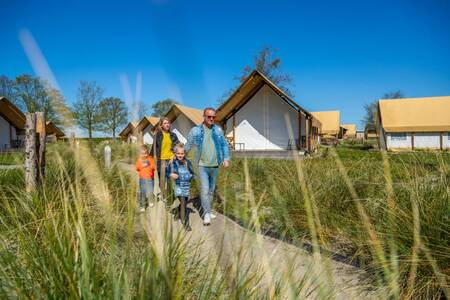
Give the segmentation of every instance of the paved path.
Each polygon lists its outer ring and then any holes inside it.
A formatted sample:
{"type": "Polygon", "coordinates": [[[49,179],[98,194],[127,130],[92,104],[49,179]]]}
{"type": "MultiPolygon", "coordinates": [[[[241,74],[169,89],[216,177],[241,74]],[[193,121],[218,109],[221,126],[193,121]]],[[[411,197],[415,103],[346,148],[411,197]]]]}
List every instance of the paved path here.
{"type": "Polygon", "coordinates": [[[19,168],[23,168],[23,165],[0,165],[0,170],[7,170],[19,168]]]}
{"type": "MultiPolygon", "coordinates": [[[[172,221],[172,215],[166,212],[164,203],[158,201],[155,206],[140,216],[141,221],[136,229],[146,231],[157,247],[165,238],[160,234],[165,223],[173,228],[175,233],[181,231],[189,237],[189,242],[200,245],[200,250],[207,258],[219,260],[224,268],[230,267],[242,270],[249,267],[261,275],[260,287],[273,292],[278,281],[282,283],[281,290],[284,298],[292,299],[313,298],[326,295],[328,290],[337,299],[356,299],[360,298],[371,299],[379,299],[381,294],[376,295],[374,291],[368,292],[363,286],[361,279],[366,274],[357,268],[324,257],[320,257],[309,254],[305,250],[279,240],[249,231],[230,219],[216,212],[217,218],[213,220],[211,226],[204,226],[197,210],[190,203],[189,207],[194,211],[190,215],[191,232],[184,232],[180,222],[172,221]],[[304,287],[300,289],[295,288],[303,282],[304,287]],[[317,289],[313,290],[318,285],[322,287],[321,292],[317,289]]],[[[132,165],[120,162],[121,168],[136,176],[132,165]]]]}

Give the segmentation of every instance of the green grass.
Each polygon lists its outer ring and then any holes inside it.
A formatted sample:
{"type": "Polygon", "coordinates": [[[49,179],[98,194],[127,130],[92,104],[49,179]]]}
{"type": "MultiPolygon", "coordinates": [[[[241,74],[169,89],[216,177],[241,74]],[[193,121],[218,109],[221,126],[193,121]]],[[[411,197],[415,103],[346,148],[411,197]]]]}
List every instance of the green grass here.
{"type": "MultiPolygon", "coordinates": [[[[262,299],[278,297],[284,289],[282,282],[276,282],[277,289],[270,293],[259,285],[260,276],[249,268],[233,268],[240,263],[238,258],[230,264],[221,263],[221,258],[202,254],[197,243],[189,243],[184,236],[176,234],[169,229],[162,230],[162,239],[155,243],[152,236],[142,229],[141,218],[136,215],[136,183],[115,164],[111,170],[103,170],[101,145],[70,150],[67,144],[59,143],[48,147],[45,185],[32,193],[25,193],[22,169],[7,170],[0,172],[0,297],[28,299],[44,298],[59,299],[91,299],[95,298],[116,299],[262,299]],[[96,193],[101,187],[106,182],[107,194],[96,193]]],[[[305,287],[300,283],[292,292],[299,295],[305,287]]],[[[112,145],[118,155],[123,144],[112,145]]],[[[121,154],[130,154],[126,148],[121,154]]]]}
{"type": "Polygon", "coordinates": [[[305,242],[314,242],[324,248],[348,257],[349,262],[356,262],[368,270],[374,283],[380,286],[387,286],[392,297],[437,299],[448,292],[448,280],[450,273],[450,199],[449,195],[450,181],[450,154],[426,152],[408,153],[389,153],[385,158],[380,152],[361,150],[351,144],[335,148],[322,149],[317,157],[300,161],[288,161],[257,159],[235,159],[228,170],[221,172],[218,187],[225,201],[216,205],[217,209],[248,227],[270,233],[300,245],[305,242]]]}
{"type": "MultiPolygon", "coordinates": [[[[265,299],[282,297],[290,278],[280,278],[272,290],[260,285],[260,272],[241,266],[238,258],[229,265],[222,266],[219,259],[204,255],[197,244],[188,243],[185,237],[164,229],[162,242],[156,245],[145,231],[136,229],[142,226],[136,214],[136,182],[118,167],[116,161],[123,160],[134,163],[139,148],[119,143],[110,143],[113,150],[113,169],[103,169],[103,143],[71,150],[66,143],[58,143],[48,147],[45,186],[30,194],[25,193],[22,169],[0,170],[0,298],[92,298],[265,299]],[[108,193],[97,193],[104,182],[108,193]]],[[[362,150],[352,144],[323,150],[318,156],[303,161],[251,160],[235,159],[228,170],[221,170],[218,187],[225,200],[215,207],[253,230],[267,232],[298,245],[308,242],[344,255],[367,270],[372,284],[386,290],[388,298],[437,299],[448,293],[448,278],[450,271],[449,239],[450,227],[449,216],[450,154],[426,152],[391,154],[384,156],[379,152],[362,150]]],[[[292,295],[308,295],[302,280],[292,291],[292,295]]],[[[328,298],[334,295],[319,294],[318,298],[328,298]]]]}
{"type": "Polygon", "coordinates": [[[5,153],[0,153],[0,165],[14,165],[23,164],[24,158],[24,153],[20,152],[10,152],[5,153]]]}

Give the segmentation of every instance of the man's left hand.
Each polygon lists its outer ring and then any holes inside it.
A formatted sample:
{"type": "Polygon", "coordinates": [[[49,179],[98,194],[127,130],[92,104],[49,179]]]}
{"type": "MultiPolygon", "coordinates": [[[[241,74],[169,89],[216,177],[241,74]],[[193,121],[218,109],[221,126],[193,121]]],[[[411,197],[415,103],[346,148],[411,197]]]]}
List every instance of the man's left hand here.
{"type": "Polygon", "coordinates": [[[226,168],[229,166],[229,162],[230,161],[226,160],[224,161],[223,162],[223,167],[226,168]]]}

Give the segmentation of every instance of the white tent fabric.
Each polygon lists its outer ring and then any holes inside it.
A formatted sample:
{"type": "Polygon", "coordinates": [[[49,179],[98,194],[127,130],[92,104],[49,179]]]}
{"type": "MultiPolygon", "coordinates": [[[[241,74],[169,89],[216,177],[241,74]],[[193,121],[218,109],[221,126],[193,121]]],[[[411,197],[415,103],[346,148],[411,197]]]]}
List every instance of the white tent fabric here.
{"type": "Polygon", "coordinates": [[[153,144],[153,138],[150,133],[149,134],[148,132],[144,134],[143,139],[144,144],[153,144]]]}
{"type": "MultiPolygon", "coordinates": [[[[248,150],[282,150],[282,148],[276,145],[269,140],[257,131],[247,120],[243,120],[235,129],[236,136],[235,139],[236,144],[243,144],[243,149],[248,150]]],[[[226,136],[231,138],[233,135],[232,131],[226,136]]]]}
{"type": "Polygon", "coordinates": [[[172,130],[177,136],[180,142],[184,144],[188,141],[187,140],[176,128],[172,128],[172,130]]]}

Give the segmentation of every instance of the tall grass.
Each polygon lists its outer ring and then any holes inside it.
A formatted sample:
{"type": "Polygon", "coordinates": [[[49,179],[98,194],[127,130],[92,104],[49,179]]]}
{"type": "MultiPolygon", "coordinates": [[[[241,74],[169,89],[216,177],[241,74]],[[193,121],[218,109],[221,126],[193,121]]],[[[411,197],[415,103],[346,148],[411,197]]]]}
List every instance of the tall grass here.
{"type": "Polygon", "coordinates": [[[0,165],[18,165],[23,164],[24,154],[23,152],[0,152],[0,165]]]}
{"type": "Polygon", "coordinates": [[[219,188],[225,201],[218,204],[217,209],[255,230],[254,216],[257,209],[258,229],[300,245],[310,244],[346,257],[347,262],[355,264],[369,271],[371,282],[387,290],[387,296],[395,298],[439,298],[448,294],[448,277],[450,273],[450,200],[450,153],[421,153],[383,154],[379,152],[340,148],[324,150],[317,158],[293,161],[268,160],[262,159],[234,160],[230,169],[221,174],[219,188]],[[253,206],[246,195],[245,181],[250,178],[257,204],[253,206]]]}
{"type": "MultiPolygon", "coordinates": [[[[46,184],[34,193],[25,194],[22,169],[0,170],[0,297],[5,298],[141,298],[204,299],[261,299],[310,297],[325,298],[338,297],[331,283],[334,279],[328,272],[328,267],[321,257],[326,249],[346,257],[348,261],[368,270],[369,282],[386,290],[386,298],[440,298],[448,293],[448,278],[450,270],[449,239],[449,205],[450,157],[448,153],[418,153],[382,155],[378,152],[339,149],[322,153],[320,157],[300,161],[234,160],[229,169],[221,172],[218,188],[225,201],[218,204],[217,208],[255,231],[274,235],[302,246],[312,244],[313,264],[305,277],[298,281],[287,271],[281,277],[269,272],[273,269],[264,253],[257,267],[244,261],[245,254],[225,259],[220,252],[216,255],[204,254],[201,242],[195,243],[165,222],[156,235],[144,216],[136,214],[136,182],[115,163],[110,171],[103,168],[103,144],[70,149],[67,145],[57,144],[49,147],[46,184]]],[[[138,152],[129,146],[112,143],[114,161],[123,160],[133,163],[138,152]]],[[[257,237],[253,243],[262,242],[257,237]]]]}
{"type": "MultiPolygon", "coordinates": [[[[239,256],[225,263],[220,255],[214,256],[202,252],[200,243],[191,243],[182,231],[178,232],[167,224],[162,224],[161,229],[157,234],[149,226],[145,215],[136,215],[136,181],[115,164],[111,170],[104,170],[102,166],[102,152],[100,146],[80,146],[80,149],[71,149],[63,143],[49,146],[47,156],[46,181],[44,186],[32,194],[25,194],[22,169],[0,170],[0,298],[40,298],[67,299],[89,298],[126,299],[260,299],[283,297],[286,284],[281,280],[274,280],[274,290],[261,283],[261,274],[256,272],[251,264],[242,265],[239,256]],[[90,167],[85,166],[88,156],[90,167]]],[[[293,296],[311,294],[311,288],[306,289],[305,278],[290,289],[293,296]]],[[[113,145],[115,153],[128,156],[128,150],[120,151],[121,146],[113,145]]]]}

